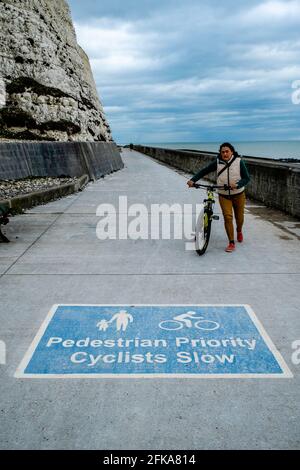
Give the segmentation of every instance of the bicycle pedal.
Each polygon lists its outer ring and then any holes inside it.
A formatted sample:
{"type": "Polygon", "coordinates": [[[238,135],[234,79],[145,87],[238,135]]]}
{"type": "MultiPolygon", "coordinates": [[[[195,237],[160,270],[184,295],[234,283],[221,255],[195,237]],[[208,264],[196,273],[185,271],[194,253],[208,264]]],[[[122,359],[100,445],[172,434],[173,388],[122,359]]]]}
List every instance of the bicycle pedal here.
{"type": "Polygon", "coordinates": [[[213,215],[212,218],[214,220],[219,220],[219,216],[217,215],[213,215]]]}

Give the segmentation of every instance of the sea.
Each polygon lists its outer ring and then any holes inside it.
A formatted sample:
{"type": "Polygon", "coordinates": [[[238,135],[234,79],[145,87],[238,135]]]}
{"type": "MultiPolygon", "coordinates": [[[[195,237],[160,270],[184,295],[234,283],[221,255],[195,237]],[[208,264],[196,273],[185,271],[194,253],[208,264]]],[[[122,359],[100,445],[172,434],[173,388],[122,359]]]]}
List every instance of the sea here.
{"type": "MultiPolygon", "coordinates": [[[[262,158],[285,159],[291,159],[300,160],[300,140],[295,140],[291,141],[244,141],[238,142],[230,141],[240,155],[247,156],[253,156],[262,158]]],[[[156,147],[175,149],[180,149],[197,150],[214,152],[218,152],[220,144],[224,142],[167,142],[163,143],[143,143],[140,145],[146,145],[156,147]]]]}

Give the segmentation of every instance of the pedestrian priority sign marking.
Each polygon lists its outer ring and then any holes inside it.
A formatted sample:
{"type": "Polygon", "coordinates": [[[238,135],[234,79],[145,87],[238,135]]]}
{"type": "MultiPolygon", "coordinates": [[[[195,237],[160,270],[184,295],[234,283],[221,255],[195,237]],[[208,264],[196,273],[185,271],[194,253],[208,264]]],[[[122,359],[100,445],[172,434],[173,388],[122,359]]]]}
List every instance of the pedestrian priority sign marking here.
{"type": "Polygon", "coordinates": [[[55,305],[50,311],[15,374],[16,378],[94,378],[139,377],[238,378],[270,378],[293,377],[291,372],[249,305],[146,305],[55,305]]]}

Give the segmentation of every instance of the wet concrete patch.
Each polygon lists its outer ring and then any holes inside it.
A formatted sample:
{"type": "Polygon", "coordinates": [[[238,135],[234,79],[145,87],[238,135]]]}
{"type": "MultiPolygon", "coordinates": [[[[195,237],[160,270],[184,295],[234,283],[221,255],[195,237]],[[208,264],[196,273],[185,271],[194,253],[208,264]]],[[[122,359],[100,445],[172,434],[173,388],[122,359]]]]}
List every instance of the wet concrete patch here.
{"type": "Polygon", "coordinates": [[[296,231],[298,231],[300,226],[298,219],[288,215],[281,211],[273,209],[263,205],[252,205],[251,203],[246,206],[248,211],[253,215],[259,218],[271,223],[276,227],[283,231],[285,233],[278,237],[285,240],[291,240],[290,236],[296,237],[300,241],[300,237],[296,231]]]}

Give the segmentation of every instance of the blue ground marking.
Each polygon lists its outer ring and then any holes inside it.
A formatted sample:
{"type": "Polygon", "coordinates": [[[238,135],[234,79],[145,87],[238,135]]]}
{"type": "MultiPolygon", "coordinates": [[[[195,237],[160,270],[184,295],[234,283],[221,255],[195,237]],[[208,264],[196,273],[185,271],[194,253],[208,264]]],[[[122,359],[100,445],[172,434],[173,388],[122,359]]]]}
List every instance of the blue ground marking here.
{"type": "Polygon", "coordinates": [[[62,306],[58,306],[25,369],[23,374],[171,374],[218,374],[284,374],[282,369],[244,306],[74,306],[62,306]]]}

